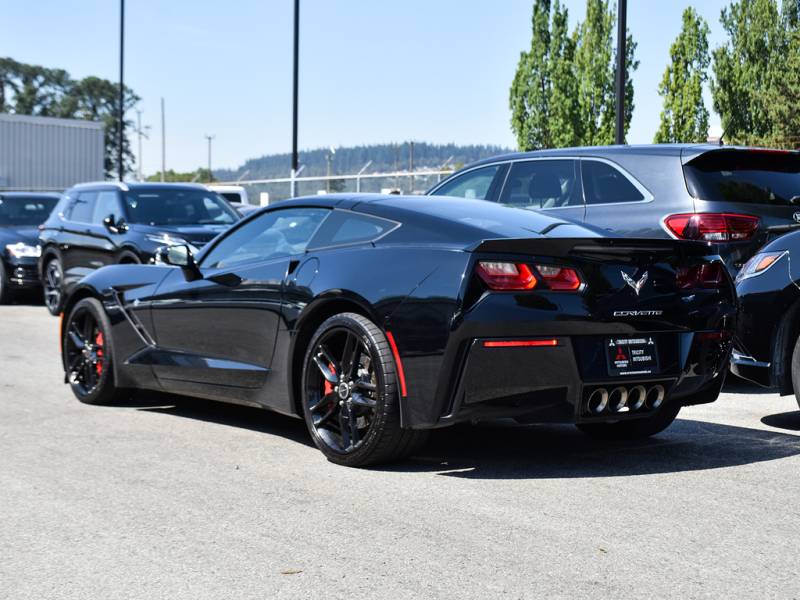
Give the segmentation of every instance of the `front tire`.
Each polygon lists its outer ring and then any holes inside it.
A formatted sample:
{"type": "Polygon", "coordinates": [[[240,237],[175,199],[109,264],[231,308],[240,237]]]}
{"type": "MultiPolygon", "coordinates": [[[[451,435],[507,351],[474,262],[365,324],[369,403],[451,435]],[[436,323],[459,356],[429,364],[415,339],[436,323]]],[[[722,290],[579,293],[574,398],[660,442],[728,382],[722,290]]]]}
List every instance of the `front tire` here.
{"type": "Polygon", "coordinates": [[[793,389],[796,401],[800,408],[800,337],[798,337],[793,350],[791,364],[791,377],[793,389]]]}
{"type": "Polygon", "coordinates": [[[383,332],[367,318],[354,313],[342,313],[327,319],[318,329],[312,338],[305,355],[302,379],[303,416],[315,444],[331,462],[347,466],[360,467],[406,458],[424,443],[428,432],[400,428],[400,411],[395,362],[389,345],[383,332]]]}
{"type": "Polygon", "coordinates": [[[5,267],[1,259],[0,261],[0,305],[10,303],[13,297],[13,292],[9,283],[5,267]]]}
{"type": "Polygon", "coordinates": [[[63,301],[63,270],[59,258],[51,258],[45,264],[43,270],[43,287],[45,304],[50,314],[55,316],[59,315],[62,309],[63,301]]]}
{"type": "Polygon", "coordinates": [[[614,423],[586,423],[576,424],[577,428],[588,435],[599,439],[616,440],[634,440],[648,438],[661,432],[671,425],[676,418],[682,406],[679,402],[667,402],[654,415],[639,419],[623,421],[614,423]]]}
{"type": "Polygon", "coordinates": [[[111,404],[126,397],[126,392],[116,387],[113,372],[113,348],[110,323],[100,302],[93,298],[85,298],[77,303],[65,321],[62,336],[62,349],[67,378],[73,393],[81,402],[89,404],[111,404]]]}

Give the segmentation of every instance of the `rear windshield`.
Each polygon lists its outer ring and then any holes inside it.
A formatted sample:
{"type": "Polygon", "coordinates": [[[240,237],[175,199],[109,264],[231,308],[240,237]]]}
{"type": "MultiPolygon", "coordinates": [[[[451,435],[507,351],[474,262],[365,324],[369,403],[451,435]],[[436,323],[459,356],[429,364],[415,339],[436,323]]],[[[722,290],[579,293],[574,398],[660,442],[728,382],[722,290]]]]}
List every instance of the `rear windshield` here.
{"type": "Polygon", "coordinates": [[[58,201],[56,197],[16,197],[0,196],[0,226],[12,227],[23,226],[37,226],[43,223],[48,217],[58,201]]]}
{"type": "Polygon", "coordinates": [[[780,205],[800,205],[800,154],[794,152],[721,150],[706,153],[687,163],[684,168],[688,190],[696,198],[711,201],[780,205]]]}
{"type": "Polygon", "coordinates": [[[163,225],[224,224],[231,224],[238,220],[237,213],[221,198],[216,193],[203,190],[176,189],[157,189],[153,190],[130,191],[125,193],[125,201],[129,222],[156,226],[163,225]]]}

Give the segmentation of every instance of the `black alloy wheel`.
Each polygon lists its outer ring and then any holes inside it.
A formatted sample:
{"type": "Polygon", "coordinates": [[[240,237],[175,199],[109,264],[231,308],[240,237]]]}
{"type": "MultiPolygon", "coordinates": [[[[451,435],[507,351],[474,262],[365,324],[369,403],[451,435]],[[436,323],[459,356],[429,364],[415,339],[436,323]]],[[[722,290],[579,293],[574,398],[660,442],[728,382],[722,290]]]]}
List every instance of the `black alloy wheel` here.
{"type": "Polygon", "coordinates": [[[67,380],[75,396],[84,403],[99,404],[106,403],[118,398],[122,393],[115,387],[113,379],[111,341],[109,337],[110,325],[101,305],[96,299],[88,298],[77,303],[64,324],[62,346],[67,380]]]}
{"type": "Polygon", "coordinates": [[[371,321],[360,315],[352,313],[342,313],[325,321],[312,339],[306,354],[303,373],[303,410],[306,423],[317,447],[333,462],[350,466],[363,466],[401,458],[416,450],[426,437],[426,432],[401,429],[395,366],[389,345],[382,331],[371,321]]]}
{"type": "Polygon", "coordinates": [[[57,315],[61,312],[62,300],[63,271],[59,260],[54,258],[48,261],[44,267],[43,276],[43,287],[45,304],[50,314],[57,315]]]}

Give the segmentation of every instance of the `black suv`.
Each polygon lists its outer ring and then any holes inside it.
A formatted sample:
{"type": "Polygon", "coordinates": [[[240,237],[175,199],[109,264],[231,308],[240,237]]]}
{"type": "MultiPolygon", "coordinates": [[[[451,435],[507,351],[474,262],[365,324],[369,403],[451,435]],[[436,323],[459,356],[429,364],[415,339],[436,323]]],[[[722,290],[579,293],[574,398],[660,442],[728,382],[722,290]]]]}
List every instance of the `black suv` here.
{"type": "Polygon", "coordinates": [[[109,264],[152,262],[157,248],[164,245],[187,244],[198,249],[239,220],[240,216],[221,196],[201,185],[193,184],[137,183],[121,183],[104,182],[78,185],[66,191],[62,200],[42,227],[40,234],[41,253],[39,271],[45,293],[45,303],[52,315],[60,314],[64,294],[89,272],[109,264]]]}
{"type": "Polygon", "coordinates": [[[733,274],[768,240],[800,222],[800,152],[700,144],[654,145],[571,148],[511,154],[483,160],[460,170],[430,190],[428,194],[478,198],[518,207],[553,212],[554,216],[570,219],[632,237],[668,237],[712,242],[733,274]]]}
{"type": "Polygon", "coordinates": [[[38,226],[48,218],[59,199],[59,194],[16,192],[2,192],[0,196],[0,304],[8,303],[19,290],[39,288],[40,282],[37,271],[37,261],[41,252],[38,237],[38,226]]]}

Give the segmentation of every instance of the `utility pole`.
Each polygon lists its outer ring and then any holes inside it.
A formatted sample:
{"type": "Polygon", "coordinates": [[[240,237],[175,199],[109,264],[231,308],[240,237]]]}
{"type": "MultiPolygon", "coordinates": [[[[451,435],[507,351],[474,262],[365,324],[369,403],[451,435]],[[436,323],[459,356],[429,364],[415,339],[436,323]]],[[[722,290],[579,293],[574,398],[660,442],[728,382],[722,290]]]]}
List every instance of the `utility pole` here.
{"type": "Polygon", "coordinates": [[[626,25],[627,7],[627,0],[619,0],[618,7],[617,65],[616,72],[616,133],[615,138],[616,144],[625,144],[625,133],[624,129],[625,119],[625,85],[627,77],[626,66],[626,53],[627,31],[626,25]]]}
{"type": "Polygon", "coordinates": [[[163,96],[161,99],[161,155],[161,182],[165,182],[166,160],[166,152],[165,129],[165,104],[163,96]]]}
{"type": "Polygon", "coordinates": [[[208,181],[210,184],[213,180],[212,171],[212,141],[215,137],[214,135],[210,135],[206,134],[204,137],[208,140],[208,181]]]}
{"type": "Polygon", "coordinates": [[[120,35],[119,58],[119,95],[118,118],[118,178],[120,182],[124,177],[124,153],[123,149],[124,133],[124,31],[125,9],[125,0],[120,0],[120,35]]]}
{"type": "Polygon", "coordinates": [[[409,169],[410,189],[409,193],[413,194],[414,188],[414,174],[413,176],[414,168],[414,142],[410,140],[409,145],[409,169]]]}
{"type": "Polygon", "coordinates": [[[330,147],[330,152],[326,156],[327,168],[326,189],[326,193],[330,194],[331,190],[332,163],[335,153],[335,149],[332,147],[330,147]]]}
{"type": "Polygon", "coordinates": [[[142,148],[142,138],[149,139],[146,132],[149,128],[149,126],[142,127],[141,120],[142,111],[137,109],[136,111],[137,115],[137,128],[136,132],[138,137],[137,169],[137,177],[138,181],[143,181],[142,162],[142,157],[143,153],[142,148]]]}
{"type": "Polygon", "coordinates": [[[292,129],[292,147],[290,197],[296,197],[296,179],[298,172],[298,86],[299,64],[299,22],[300,0],[294,0],[294,31],[293,54],[293,106],[292,129]]]}

